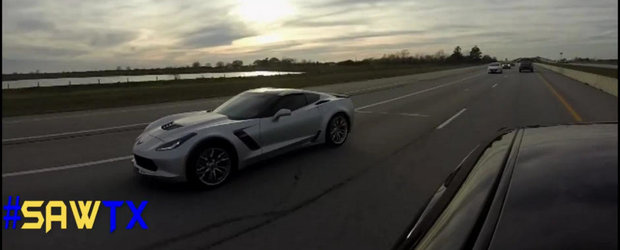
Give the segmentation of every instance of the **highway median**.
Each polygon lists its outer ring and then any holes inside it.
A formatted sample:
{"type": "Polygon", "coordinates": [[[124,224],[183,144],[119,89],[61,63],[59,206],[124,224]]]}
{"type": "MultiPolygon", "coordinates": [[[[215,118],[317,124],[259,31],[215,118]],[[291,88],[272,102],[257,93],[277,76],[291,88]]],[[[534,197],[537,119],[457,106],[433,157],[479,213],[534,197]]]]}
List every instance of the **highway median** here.
{"type": "MultiPolygon", "coordinates": [[[[444,65],[414,65],[416,66],[371,69],[363,67],[336,68],[332,70],[309,72],[299,75],[261,76],[255,77],[190,79],[184,80],[121,83],[115,84],[62,86],[3,90],[2,96],[3,108],[2,107],[3,117],[74,111],[119,107],[189,100],[226,96],[230,96],[249,89],[261,87],[276,87],[301,88],[384,78],[441,71],[474,66],[475,64],[448,64],[444,65]]],[[[439,73],[438,77],[446,75],[439,73]]]]}

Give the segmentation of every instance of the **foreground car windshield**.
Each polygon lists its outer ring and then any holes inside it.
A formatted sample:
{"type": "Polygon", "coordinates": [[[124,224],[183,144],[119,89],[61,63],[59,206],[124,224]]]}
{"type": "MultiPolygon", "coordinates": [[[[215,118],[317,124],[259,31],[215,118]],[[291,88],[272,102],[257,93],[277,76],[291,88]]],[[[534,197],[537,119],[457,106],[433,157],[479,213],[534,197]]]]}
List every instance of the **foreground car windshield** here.
{"type": "Polygon", "coordinates": [[[226,116],[230,119],[238,120],[255,118],[260,117],[265,110],[273,103],[273,101],[277,99],[277,95],[273,94],[261,93],[242,93],[232,98],[221,105],[212,112],[221,114],[226,116]]]}

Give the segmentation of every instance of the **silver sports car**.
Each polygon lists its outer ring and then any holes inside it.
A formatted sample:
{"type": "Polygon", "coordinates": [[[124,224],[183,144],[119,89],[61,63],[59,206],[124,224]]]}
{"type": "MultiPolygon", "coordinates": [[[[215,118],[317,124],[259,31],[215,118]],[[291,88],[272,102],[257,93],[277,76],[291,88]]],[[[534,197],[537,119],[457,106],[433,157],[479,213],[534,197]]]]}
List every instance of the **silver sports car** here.
{"type": "Polygon", "coordinates": [[[260,88],[243,92],[233,97],[212,111],[200,111],[176,114],[164,117],[149,124],[141,135],[137,138],[133,148],[134,157],[133,162],[139,174],[184,180],[203,186],[213,187],[223,184],[238,170],[260,160],[277,155],[296,148],[323,143],[333,146],[342,145],[350,132],[354,116],[354,110],[352,102],[347,96],[294,89],[260,88]]]}

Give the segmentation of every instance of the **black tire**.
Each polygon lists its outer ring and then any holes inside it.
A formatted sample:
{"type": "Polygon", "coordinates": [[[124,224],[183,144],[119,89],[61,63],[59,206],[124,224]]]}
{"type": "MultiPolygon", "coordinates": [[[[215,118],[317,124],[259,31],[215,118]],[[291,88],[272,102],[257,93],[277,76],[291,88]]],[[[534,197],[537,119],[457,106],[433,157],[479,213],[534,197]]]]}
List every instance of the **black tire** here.
{"type": "Polygon", "coordinates": [[[237,168],[236,155],[230,146],[220,143],[207,143],[209,144],[204,144],[195,149],[189,159],[186,168],[187,181],[194,186],[201,188],[215,188],[221,186],[229,181],[235,173],[237,168]]]}
{"type": "Polygon", "coordinates": [[[341,146],[346,140],[350,131],[350,122],[347,116],[342,113],[339,113],[332,116],[327,125],[325,136],[325,141],[327,145],[335,147],[341,146]]]}

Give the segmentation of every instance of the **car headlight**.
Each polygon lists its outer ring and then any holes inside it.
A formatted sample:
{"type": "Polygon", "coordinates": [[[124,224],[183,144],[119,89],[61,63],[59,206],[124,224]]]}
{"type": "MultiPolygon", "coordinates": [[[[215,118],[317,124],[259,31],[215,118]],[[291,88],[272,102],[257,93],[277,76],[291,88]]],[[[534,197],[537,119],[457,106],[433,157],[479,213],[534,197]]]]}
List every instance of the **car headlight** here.
{"type": "Polygon", "coordinates": [[[193,136],[198,135],[195,133],[191,133],[175,140],[165,143],[156,148],[156,151],[165,151],[174,149],[178,147],[186,141],[193,137],[193,136]]]}
{"type": "Polygon", "coordinates": [[[144,134],[142,134],[136,138],[134,143],[137,145],[139,145],[143,143],[142,138],[144,134]]]}

